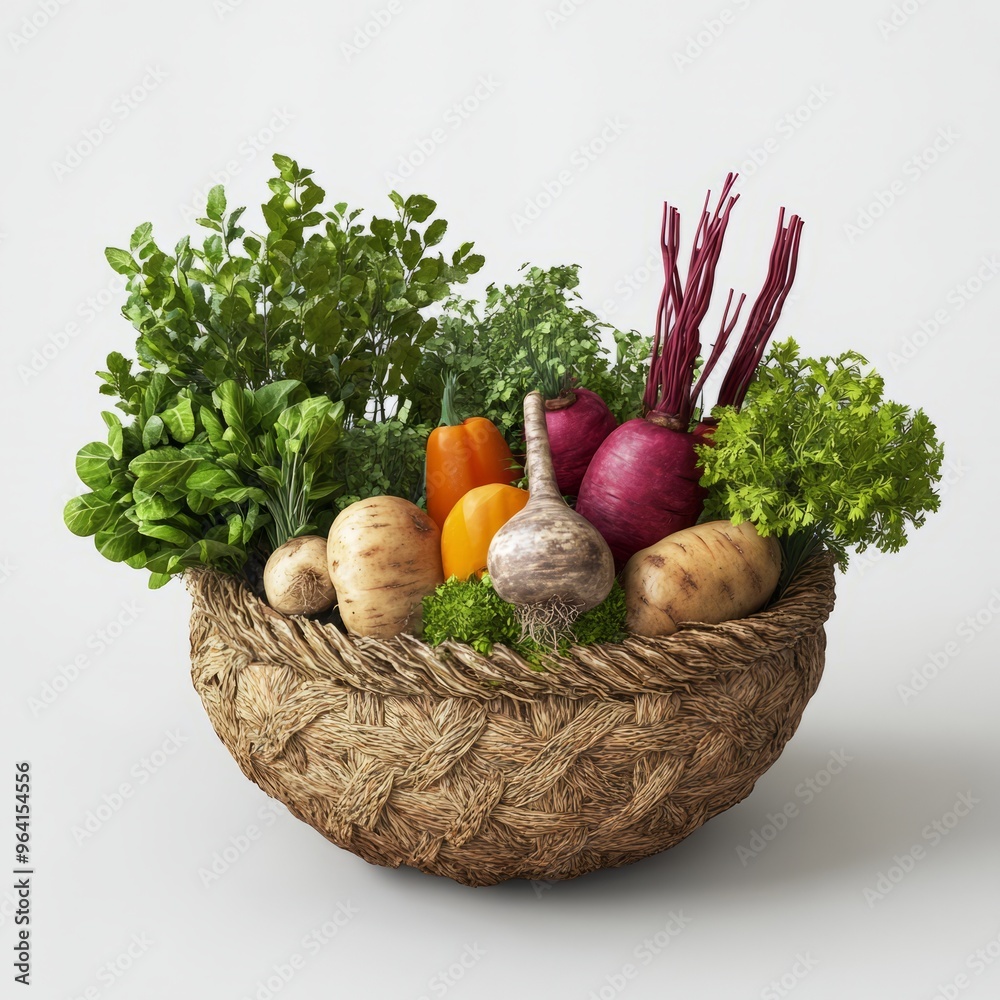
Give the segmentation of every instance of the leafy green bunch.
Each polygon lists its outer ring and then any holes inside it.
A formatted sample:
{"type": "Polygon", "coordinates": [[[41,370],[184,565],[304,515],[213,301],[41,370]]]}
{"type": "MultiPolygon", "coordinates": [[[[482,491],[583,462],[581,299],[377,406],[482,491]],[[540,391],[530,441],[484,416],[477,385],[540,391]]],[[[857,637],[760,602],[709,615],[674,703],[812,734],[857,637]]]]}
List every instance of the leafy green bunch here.
{"type": "Polygon", "coordinates": [[[162,372],[131,371],[131,365],[120,353],[109,356],[109,371],[100,373],[106,387],[120,396],[119,408],[132,419],[125,422],[112,410],[101,414],[108,429],[107,442],[92,442],[78,452],[76,471],[90,491],[66,504],[65,523],[75,535],[94,536],[96,547],[106,558],[151,571],[150,587],[162,586],[173,575],[191,566],[210,565],[231,573],[240,570],[261,530],[268,534],[272,548],[291,537],[329,524],[332,514],[321,514],[317,503],[336,489],[334,446],[341,432],[344,403],[309,395],[306,385],[291,379],[250,390],[228,380],[209,395],[191,387],[176,388],[162,372]]]}
{"type": "MultiPolygon", "coordinates": [[[[544,656],[554,651],[523,635],[514,605],[502,600],[496,592],[487,573],[480,580],[473,577],[466,581],[453,577],[423,599],[423,638],[429,645],[437,645],[450,639],[468,644],[484,655],[489,655],[496,644],[504,645],[523,656],[535,666],[544,666],[544,656]]],[[[571,644],[583,645],[619,641],[624,637],[626,611],[624,591],[616,580],[611,592],[604,602],[577,618],[571,627],[571,635],[560,643],[558,652],[565,652],[571,644]]]]}
{"type": "Polygon", "coordinates": [[[198,247],[186,236],[169,256],[157,246],[149,222],[135,228],[127,249],[108,248],[110,266],[128,277],[128,297],[123,312],[137,330],[138,371],[120,352],[110,354],[100,388],[130,420],[106,410],[107,441],[92,442],[77,454],[77,471],[89,491],[66,505],[65,521],[74,533],[94,536],[97,547],[107,558],[150,570],[152,587],[190,566],[209,565],[235,573],[267,538],[272,550],[293,536],[328,528],[338,495],[422,489],[422,469],[415,471],[418,438],[430,429],[387,419],[387,404],[418,366],[422,345],[437,331],[437,320],[426,312],[483,265],[466,242],[447,259],[434,249],[446,235],[447,222],[432,217],[437,205],[424,195],[390,195],[397,217],[358,222],[360,212],[340,203],[322,213],[325,193],[296,161],[276,154],[277,175],[267,182],[272,196],[261,207],[266,231],[250,236],[240,224],[244,208],[229,211],[222,186],[211,189],[200,225],[211,231],[198,247]]]}
{"type": "Polygon", "coordinates": [[[550,399],[572,384],[582,385],[600,394],[620,421],[637,414],[649,361],[650,340],[634,331],[626,333],[613,329],[580,304],[578,264],[548,268],[522,266],[523,278],[517,285],[488,286],[483,314],[473,302],[450,300],[438,331],[426,342],[424,357],[402,394],[418,419],[434,425],[440,417],[440,399],[446,375],[457,375],[456,409],[466,415],[483,415],[492,420],[509,439],[521,424],[523,397],[533,389],[541,389],[550,399]],[[604,331],[610,331],[617,346],[613,367],[602,341],[604,331]]]}
{"type": "Polygon", "coordinates": [[[944,451],[925,412],[883,399],[884,381],[860,354],[850,351],[836,357],[800,358],[797,344],[790,340],[774,345],[767,362],[759,370],[740,412],[730,407],[713,410],[719,422],[710,445],[697,449],[704,472],[701,481],[710,490],[704,517],[751,521],[763,535],[779,535],[786,549],[786,577],[820,543],[832,553],[841,569],[846,568],[850,546],[861,552],[871,545],[884,552],[898,551],[906,542],[906,525],[920,526],[941,501],[933,486],[939,480],[944,451]]]}
{"type": "Polygon", "coordinates": [[[482,267],[483,260],[466,241],[447,258],[432,249],[442,242],[449,226],[443,218],[430,221],[437,204],[426,196],[390,194],[396,218],[373,218],[367,227],[358,221],[361,211],[340,203],[327,212],[320,211],[326,193],[314,182],[312,171],[283,155],[273,156],[279,174],[267,181],[273,196],[261,207],[267,231],[249,236],[240,223],[244,207],[229,211],[223,186],[215,186],[208,195],[205,217],[197,222],[211,232],[198,247],[186,236],[170,255],[158,248],[149,222],[135,228],[128,249],[109,248],[105,253],[113,269],[128,277],[128,300],[123,312],[139,332],[137,347],[140,365],[166,375],[173,383],[208,389],[230,379],[253,390],[269,382],[292,379],[305,383],[310,393],[344,401],[347,424],[368,414],[385,419],[387,402],[419,366],[421,346],[436,332],[437,318],[424,314],[427,307],[447,299],[454,284],[464,282],[482,267]]]}
{"type": "Polygon", "coordinates": [[[382,495],[401,496],[416,504],[423,499],[427,439],[432,429],[429,424],[418,424],[393,417],[384,421],[361,420],[345,431],[338,446],[343,487],[336,497],[336,504],[340,510],[359,499],[382,495]]]}

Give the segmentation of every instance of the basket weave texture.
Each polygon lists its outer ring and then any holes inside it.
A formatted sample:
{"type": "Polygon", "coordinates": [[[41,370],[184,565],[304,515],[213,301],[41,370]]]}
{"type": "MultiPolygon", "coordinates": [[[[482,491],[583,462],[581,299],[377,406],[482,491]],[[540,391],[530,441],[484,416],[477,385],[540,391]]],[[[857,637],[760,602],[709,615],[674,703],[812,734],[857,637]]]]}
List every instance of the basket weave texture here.
{"type": "Polygon", "coordinates": [[[763,613],[721,625],[693,625],[666,639],[629,638],[619,644],[575,648],[552,669],[540,672],[504,647],[487,659],[460,642],[431,647],[407,635],[384,641],[354,638],[308,619],[283,617],[266,606],[238,579],[208,570],[190,571],[192,679],[217,733],[247,777],[332,841],[370,862],[393,867],[407,865],[469,885],[493,884],[510,878],[559,879],[630,863],[671,847],[712,817],[746,797],[789,740],[822,674],[826,641],[823,626],[835,602],[832,560],[822,553],[806,565],[780,600],[763,613]]]}

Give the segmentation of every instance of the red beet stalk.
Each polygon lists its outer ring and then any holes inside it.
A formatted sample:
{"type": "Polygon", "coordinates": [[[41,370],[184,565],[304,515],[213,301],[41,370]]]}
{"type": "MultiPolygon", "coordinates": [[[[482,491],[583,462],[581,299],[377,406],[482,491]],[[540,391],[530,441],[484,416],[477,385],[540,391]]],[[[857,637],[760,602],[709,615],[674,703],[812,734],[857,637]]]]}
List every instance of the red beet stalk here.
{"type": "MultiPolygon", "coordinates": [[[[699,327],[708,309],[729,215],[739,196],[729,196],[736,176],[728,175],[715,211],[709,214],[707,196],[691,254],[686,281],[681,285],[678,266],[680,217],[677,209],[665,204],[660,238],[665,280],[655,327],[650,370],[644,397],[645,415],[621,425],[604,440],[592,459],[581,484],[576,509],[596,526],[610,546],[619,569],[635,552],[698,522],[706,493],[700,485],[694,438],[689,429],[696,398],[692,385],[694,368],[700,352],[699,327]]],[[[731,322],[727,317],[732,300],[731,292],[719,337],[724,341],[735,325],[742,299],[731,322]]],[[[724,342],[708,360],[714,367],[724,348],[724,342]]]]}
{"type": "MultiPolygon", "coordinates": [[[[791,216],[787,228],[784,223],[785,209],[781,208],[766,280],[752,308],[742,335],[722,383],[716,405],[740,408],[763,356],[766,346],[777,323],[795,277],[801,233],[804,223],[797,215],[791,216]]],[[[693,432],[700,443],[710,443],[717,420],[709,415],[703,418],[693,432]]],[[[696,396],[709,370],[708,365],[695,389],[696,396]]]]}

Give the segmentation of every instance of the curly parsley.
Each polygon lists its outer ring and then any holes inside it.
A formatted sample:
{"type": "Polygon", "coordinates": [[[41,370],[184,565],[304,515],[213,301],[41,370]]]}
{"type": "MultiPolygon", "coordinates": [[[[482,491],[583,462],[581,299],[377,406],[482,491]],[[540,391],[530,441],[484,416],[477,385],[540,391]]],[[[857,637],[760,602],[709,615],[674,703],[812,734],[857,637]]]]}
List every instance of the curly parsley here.
{"type": "MultiPolygon", "coordinates": [[[[437,645],[450,638],[470,645],[483,655],[489,655],[494,645],[504,645],[523,656],[535,666],[542,666],[544,654],[553,652],[530,639],[522,637],[514,606],[502,600],[495,591],[487,573],[480,580],[472,579],[464,582],[453,576],[423,600],[423,640],[431,645],[437,645]]],[[[616,581],[610,594],[601,604],[580,616],[571,627],[571,637],[559,646],[562,653],[570,644],[583,645],[619,641],[624,637],[626,612],[624,592],[616,581]]]]}
{"type": "Polygon", "coordinates": [[[713,414],[719,419],[712,445],[698,448],[704,473],[700,482],[710,490],[705,517],[752,521],[762,535],[779,535],[785,547],[788,575],[818,544],[827,547],[843,571],[848,563],[848,547],[862,552],[870,545],[884,552],[898,551],[906,542],[907,525],[922,526],[927,512],[936,511],[941,501],[933,486],[939,479],[944,450],[926,413],[883,399],[884,381],[862,356],[850,350],[836,357],[801,358],[794,339],[774,345],[767,363],[760,369],[741,410],[718,408],[713,414]]]}

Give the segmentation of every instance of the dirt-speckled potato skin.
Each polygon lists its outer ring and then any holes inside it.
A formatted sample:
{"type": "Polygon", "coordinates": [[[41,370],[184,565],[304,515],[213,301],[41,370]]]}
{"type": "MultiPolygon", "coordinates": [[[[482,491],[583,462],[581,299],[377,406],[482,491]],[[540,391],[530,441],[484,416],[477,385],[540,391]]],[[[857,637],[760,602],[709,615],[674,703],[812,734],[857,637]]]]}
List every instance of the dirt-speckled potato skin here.
{"type": "Polygon", "coordinates": [[[385,639],[404,632],[418,637],[422,630],[422,598],[431,593],[443,582],[439,529],[427,513],[403,498],[384,496],[360,500],[345,508],[333,522],[328,536],[327,555],[329,572],[337,592],[340,613],[349,633],[385,639]]]}
{"type": "Polygon", "coordinates": [[[774,537],[761,537],[749,521],[737,526],[728,521],[711,521],[671,534],[654,545],[635,553],[627,563],[622,576],[627,612],[626,626],[630,632],[648,637],[674,634],[681,622],[719,623],[748,616],[763,607],[777,586],[781,568],[781,548],[774,537]]]}

